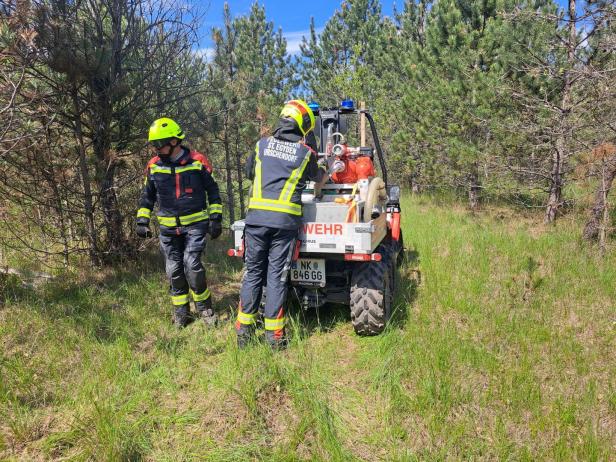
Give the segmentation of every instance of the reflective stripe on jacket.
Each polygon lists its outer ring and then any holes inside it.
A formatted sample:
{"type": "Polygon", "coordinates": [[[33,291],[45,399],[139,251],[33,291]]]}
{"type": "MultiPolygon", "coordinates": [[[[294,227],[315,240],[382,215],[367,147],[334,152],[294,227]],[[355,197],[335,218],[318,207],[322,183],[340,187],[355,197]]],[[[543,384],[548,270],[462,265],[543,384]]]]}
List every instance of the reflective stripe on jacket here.
{"type": "Polygon", "coordinates": [[[222,206],[218,186],[211,174],[211,165],[206,157],[197,152],[183,148],[184,152],[181,157],[174,162],[155,157],[149,161],[146,170],[144,187],[137,215],[137,223],[148,225],[154,205],[157,201],[160,209],[157,215],[160,225],[167,227],[185,226],[209,219],[220,220],[222,216],[222,206]]]}
{"type": "Polygon", "coordinates": [[[252,194],[249,204],[249,209],[258,209],[301,216],[302,212],[301,203],[301,190],[297,186],[304,173],[312,154],[311,150],[305,145],[280,140],[270,137],[259,141],[255,149],[255,168],[252,194]]]}
{"type": "Polygon", "coordinates": [[[317,154],[308,146],[296,141],[301,137],[296,137],[292,140],[276,136],[261,139],[247,160],[246,169],[247,178],[253,181],[251,196],[245,222],[250,225],[271,227],[281,229],[297,229],[301,224],[302,207],[301,202],[301,195],[306,186],[307,181],[318,181],[325,172],[317,165],[317,154]]]}

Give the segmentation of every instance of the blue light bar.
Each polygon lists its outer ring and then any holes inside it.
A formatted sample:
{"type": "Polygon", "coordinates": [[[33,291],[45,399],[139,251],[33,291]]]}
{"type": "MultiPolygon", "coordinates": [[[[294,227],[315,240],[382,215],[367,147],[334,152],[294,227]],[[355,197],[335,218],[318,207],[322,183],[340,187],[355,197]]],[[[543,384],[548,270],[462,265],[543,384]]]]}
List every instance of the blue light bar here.
{"type": "Polygon", "coordinates": [[[314,115],[318,115],[320,110],[320,106],[318,103],[314,102],[310,102],[309,104],[308,102],[308,106],[312,111],[314,115]]]}
{"type": "Polygon", "coordinates": [[[340,109],[347,110],[354,110],[354,104],[353,100],[344,100],[341,102],[340,109]]]}

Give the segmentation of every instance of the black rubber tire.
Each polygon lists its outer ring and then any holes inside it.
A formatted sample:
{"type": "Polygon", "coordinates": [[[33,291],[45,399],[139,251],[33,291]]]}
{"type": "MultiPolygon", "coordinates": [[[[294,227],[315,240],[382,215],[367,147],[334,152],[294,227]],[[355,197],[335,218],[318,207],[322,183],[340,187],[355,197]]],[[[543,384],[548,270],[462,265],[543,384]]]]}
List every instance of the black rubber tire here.
{"type": "Polygon", "coordinates": [[[403,238],[403,234],[401,230],[400,233],[399,239],[395,244],[397,252],[396,259],[396,266],[399,267],[402,265],[405,259],[405,252],[403,238]]]}
{"type": "Polygon", "coordinates": [[[393,300],[391,289],[392,273],[392,262],[385,260],[378,262],[369,262],[356,264],[351,277],[350,302],[351,318],[354,329],[357,334],[362,336],[377,335],[383,332],[391,315],[393,300]]]}

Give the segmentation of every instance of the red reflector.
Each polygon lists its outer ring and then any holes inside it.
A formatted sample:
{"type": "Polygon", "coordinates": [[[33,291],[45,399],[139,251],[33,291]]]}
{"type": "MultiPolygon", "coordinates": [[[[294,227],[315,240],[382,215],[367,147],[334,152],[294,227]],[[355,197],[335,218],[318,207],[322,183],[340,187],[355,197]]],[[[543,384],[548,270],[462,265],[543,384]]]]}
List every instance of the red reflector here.
{"type": "Polygon", "coordinates": [[[228,256],[233,257],[243,257],[244,253],[243,250],[228,249],[227,254],[228,256]]]}
{"type": "Polygon", "coordinates": [[[394,212],[393,214],[391,226],[391,231],[392,237],[395,241],[399,241],[400,237],[400,212],[394,212]]]}
{"type": "Polygon", "coordinates": [[[371,255],[367,254],[345,254],[343,258],[347,261],[371,261],[371,255]]]}
{"type": "Polygon", "coordinates": [[[293,255],[292,261],[297,261],[298,257],[299,258],[301,243],[301,241],[297,239],[293,255]]]}
{"type": "Polygon", "coordinates": [[[371,260],[374,261],[380,262],[382,259],[382,255],[379,253],[373,253],[371,256],[371,260]]]}

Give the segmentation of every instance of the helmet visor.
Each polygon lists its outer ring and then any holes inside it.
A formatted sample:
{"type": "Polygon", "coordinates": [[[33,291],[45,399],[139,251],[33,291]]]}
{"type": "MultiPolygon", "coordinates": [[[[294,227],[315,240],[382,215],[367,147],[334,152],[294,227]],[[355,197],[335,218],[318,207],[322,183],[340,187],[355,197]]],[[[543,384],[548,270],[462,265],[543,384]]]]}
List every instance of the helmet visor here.
{"type": "Polygon", "coordinates": [[[153,140],[149,143],[157,149],[161,149],[170,143],[171,138],[165,138],[163,139],[153,140]]]}

